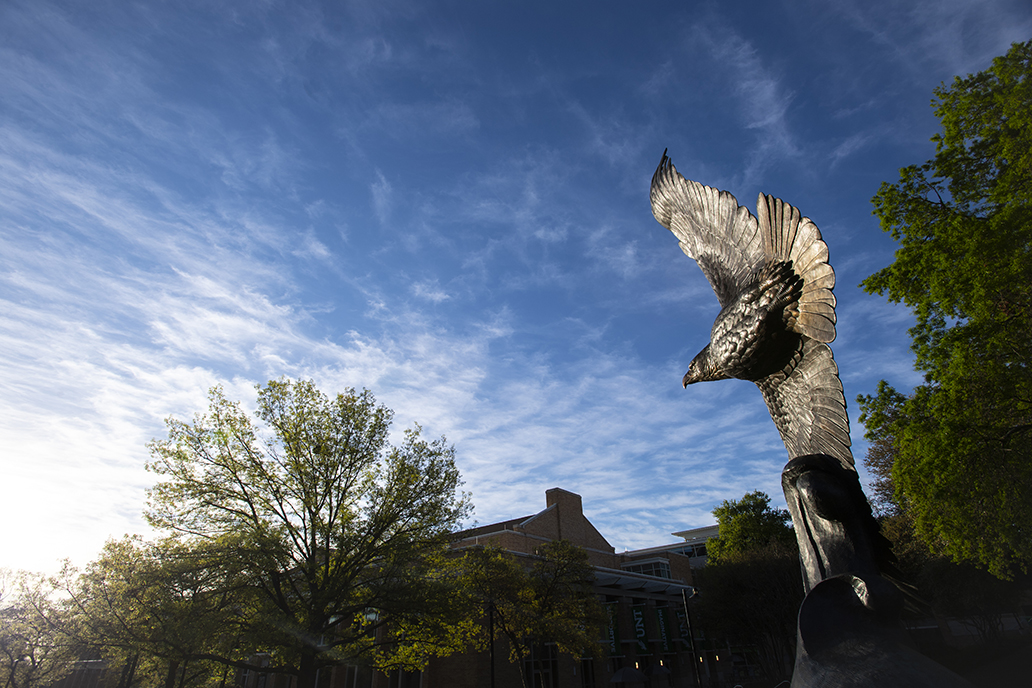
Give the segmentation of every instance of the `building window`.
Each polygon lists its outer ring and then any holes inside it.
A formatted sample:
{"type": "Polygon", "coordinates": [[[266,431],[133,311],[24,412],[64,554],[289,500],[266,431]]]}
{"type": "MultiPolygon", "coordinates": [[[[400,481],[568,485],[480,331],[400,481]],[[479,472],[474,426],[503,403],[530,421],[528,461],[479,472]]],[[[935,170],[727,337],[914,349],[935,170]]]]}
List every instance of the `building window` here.
{"type": "Polygon", "coordinates": [[[388,688],[420,688],[421,684],[421,672],[413,672],[402,670],[393,670],[390,675],[388,684],[388,688]]]}
{"type": "Polygon", "coordinates": [[[654,560],[652,561],[634,564],[628,564],[623,566],[624,570],[635,573],[670,579],[671,577],[669,563],[665,560],[654,560]]]}
{"type": "Polygon", "coordinates": [[[585,658],[580,661],[581,679],[581,688],[595,688],[595,683],[594,660],[590,658],[585,658]]]}
{"type": "Polygon", "coordinates": [[[704,542],[688,545],[687,545],[678,549],[669,550],[673,553],[681,554],[691,558],[707,556],[706,543],[704,542]]]}
{"type": "Polygon", "coordinates": [[[543,645],[535,644],[531,650],[531,656],[526,661],[527,674],[530,678],[530,685],[534,688],[559,688],[558,667],[558,653],[555,644],[543,645]]]}
{"type": "Polygon", "coordinates": [[[344,688],[371,688],[373,684],[373,672],[371,668],[367,666],[352,666],[345,667],[344,680],[344,688]]]}

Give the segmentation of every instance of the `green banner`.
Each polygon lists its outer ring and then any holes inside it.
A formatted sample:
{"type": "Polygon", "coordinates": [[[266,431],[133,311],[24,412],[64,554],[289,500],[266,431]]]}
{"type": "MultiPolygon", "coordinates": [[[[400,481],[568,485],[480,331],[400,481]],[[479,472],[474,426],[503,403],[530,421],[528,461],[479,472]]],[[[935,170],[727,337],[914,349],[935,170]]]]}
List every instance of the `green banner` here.
{"type": "Polygon", "coordinates": [[[679,636],[686,644],[690,644],[690,629],[686,613],[683,609],[677,609],[675,612],[678,620],[679,630],[679,636]]]}
{"type": "Polygon", "coordinates": [[[638,648],[641,653],[646,653],[650,650],[646,641],[647,637],[645,625],[645,605],[632,605],[631,609],[634,624],[635,636],[638,648]]]}
{"type": "Polygon", "coordinates": [[[608,622],[607,634],[608,648],[608,652],[611,657],[620,656],[620,643],[618,621],[618,602],[605,603],[608,622]]]}
{"type": "Polygon", "coordinates": [[[671,652],[670,635],[669,637],[667,607],[656,607],[655,609],[661,647],[661,652],[666,653],[671,652]]]}

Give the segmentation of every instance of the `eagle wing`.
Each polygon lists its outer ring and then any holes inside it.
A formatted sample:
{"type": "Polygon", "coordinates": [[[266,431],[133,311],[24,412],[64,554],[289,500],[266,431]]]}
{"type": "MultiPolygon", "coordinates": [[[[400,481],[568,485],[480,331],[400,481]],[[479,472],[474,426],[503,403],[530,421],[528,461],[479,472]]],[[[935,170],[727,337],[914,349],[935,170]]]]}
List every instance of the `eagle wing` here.
{"type": "Polygon", "coordinates": [[[733,195],[686,179],[680,175],[664,151],[663,158],[653,177],[650,194],[653,213],[659,223],[672,231],[679,241],[681,249],[699,265],[715,292],[722,308],[726,306],[753,281],[754,275],[766,262],[764,243],[757,219],[745,208],[740,206],[733,195]]]}
{"type": "Polygon", "coordinates": [[[832,292],[835,282],[834,271],[828,261],[828,250],[817,226],[794,207],[774,197],[760,194],[757,203],[757,218],[739,204],[733,195],[683,178],[665,153],[653,177],[650,192],[652,211],[658,222],[673,232],[685,254],[697,262],[713,288],[723,309],[753,282],[757,273],[770,262],[788,262],[803,281],[802,293],[788,328],[820,342],[832,342],[836,335],[835,297],[832,292]]]}
{"type": "Polygon", "coordinates": [[[785,309],[785,328],[801,336],[787,364],[778,371],[754,381],[759,386],[791,458],[820,453],[831,455],[850,468],[855,464],[850,449],[849,429],[842,384],[828,343],[836,338],[835,273],[828,261],[828,248],[815,224],[795,208],[775,197],[759,194],[756,218],[730,194],[683,178],[665,153],[652,179],[650,195],[653,214],[659,223],[674,232],[684,253],[696,261],[711,284],[723,309],[754,282],[761,270],[773,263],[786,263],[803,282],[798,301],[785,309]]]}
{"type": "Polygon", "coordinates": [[[803,217],[795,207],[769,195],[760,194],[757,201],[759,232],[764,245],[764,255],[768,261],[790,262],[793,270],[804,282],[794,321],[789,324],[790,329],[820,342],[830,343],[836,336],[835,298],[832,292],[835,282],[834,270],[828,262],[828,248],[817,227],[809,218],[803,217]]]}
{"type": "Polygon", "coordinates": [[[813,454],[828,454],[851,468],[855,465],[850,449],[849,427],[843,388],[830,347],[825,343],[802,337],[796,353],[782,370],[756,381],[791,458],[813,454]]]}

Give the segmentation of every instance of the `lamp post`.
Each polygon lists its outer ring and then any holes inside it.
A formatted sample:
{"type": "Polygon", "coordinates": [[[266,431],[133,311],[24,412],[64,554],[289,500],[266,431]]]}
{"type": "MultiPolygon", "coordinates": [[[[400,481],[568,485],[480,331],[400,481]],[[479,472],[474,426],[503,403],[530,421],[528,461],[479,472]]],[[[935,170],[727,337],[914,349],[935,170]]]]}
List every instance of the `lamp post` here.
{"type": "MultiPolygon", "coordinates": [[[[682,599],[688,627],[689,643],[691,651],[693,671],[695,679],[695,685],[700,687],[702,686],[701,675],[699,668],[699,659],[696,650],[693,625],[691,620],[689,607],[688,603],[689,597],[687,593],[687,588],[682,588],[682,599]]],[[[693,587],[691,598],[697,597],[698,593],[693,587]]]]}

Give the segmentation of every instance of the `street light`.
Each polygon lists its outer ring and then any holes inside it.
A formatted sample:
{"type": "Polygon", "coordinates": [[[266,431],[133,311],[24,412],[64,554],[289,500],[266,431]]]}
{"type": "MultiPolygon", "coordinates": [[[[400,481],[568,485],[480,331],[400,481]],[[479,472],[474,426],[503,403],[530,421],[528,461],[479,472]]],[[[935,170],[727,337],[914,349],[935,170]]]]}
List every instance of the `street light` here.
{"type": "Polygon", "coordinates": [[[689,643],[692,655],[692,663],[696,686],[702,686],[701,675],[699,665],[702,661],[702,658],[698,657],[695,646],[693,625],[691,620],[688,602],[689,599],[697,597],[699,592],[693,587],[690,598],[687,593],[687,588],[682,588],[682,599],[688,626],[689,643]],[[698,662],[694,661],[698,658],[698,662]]]}

